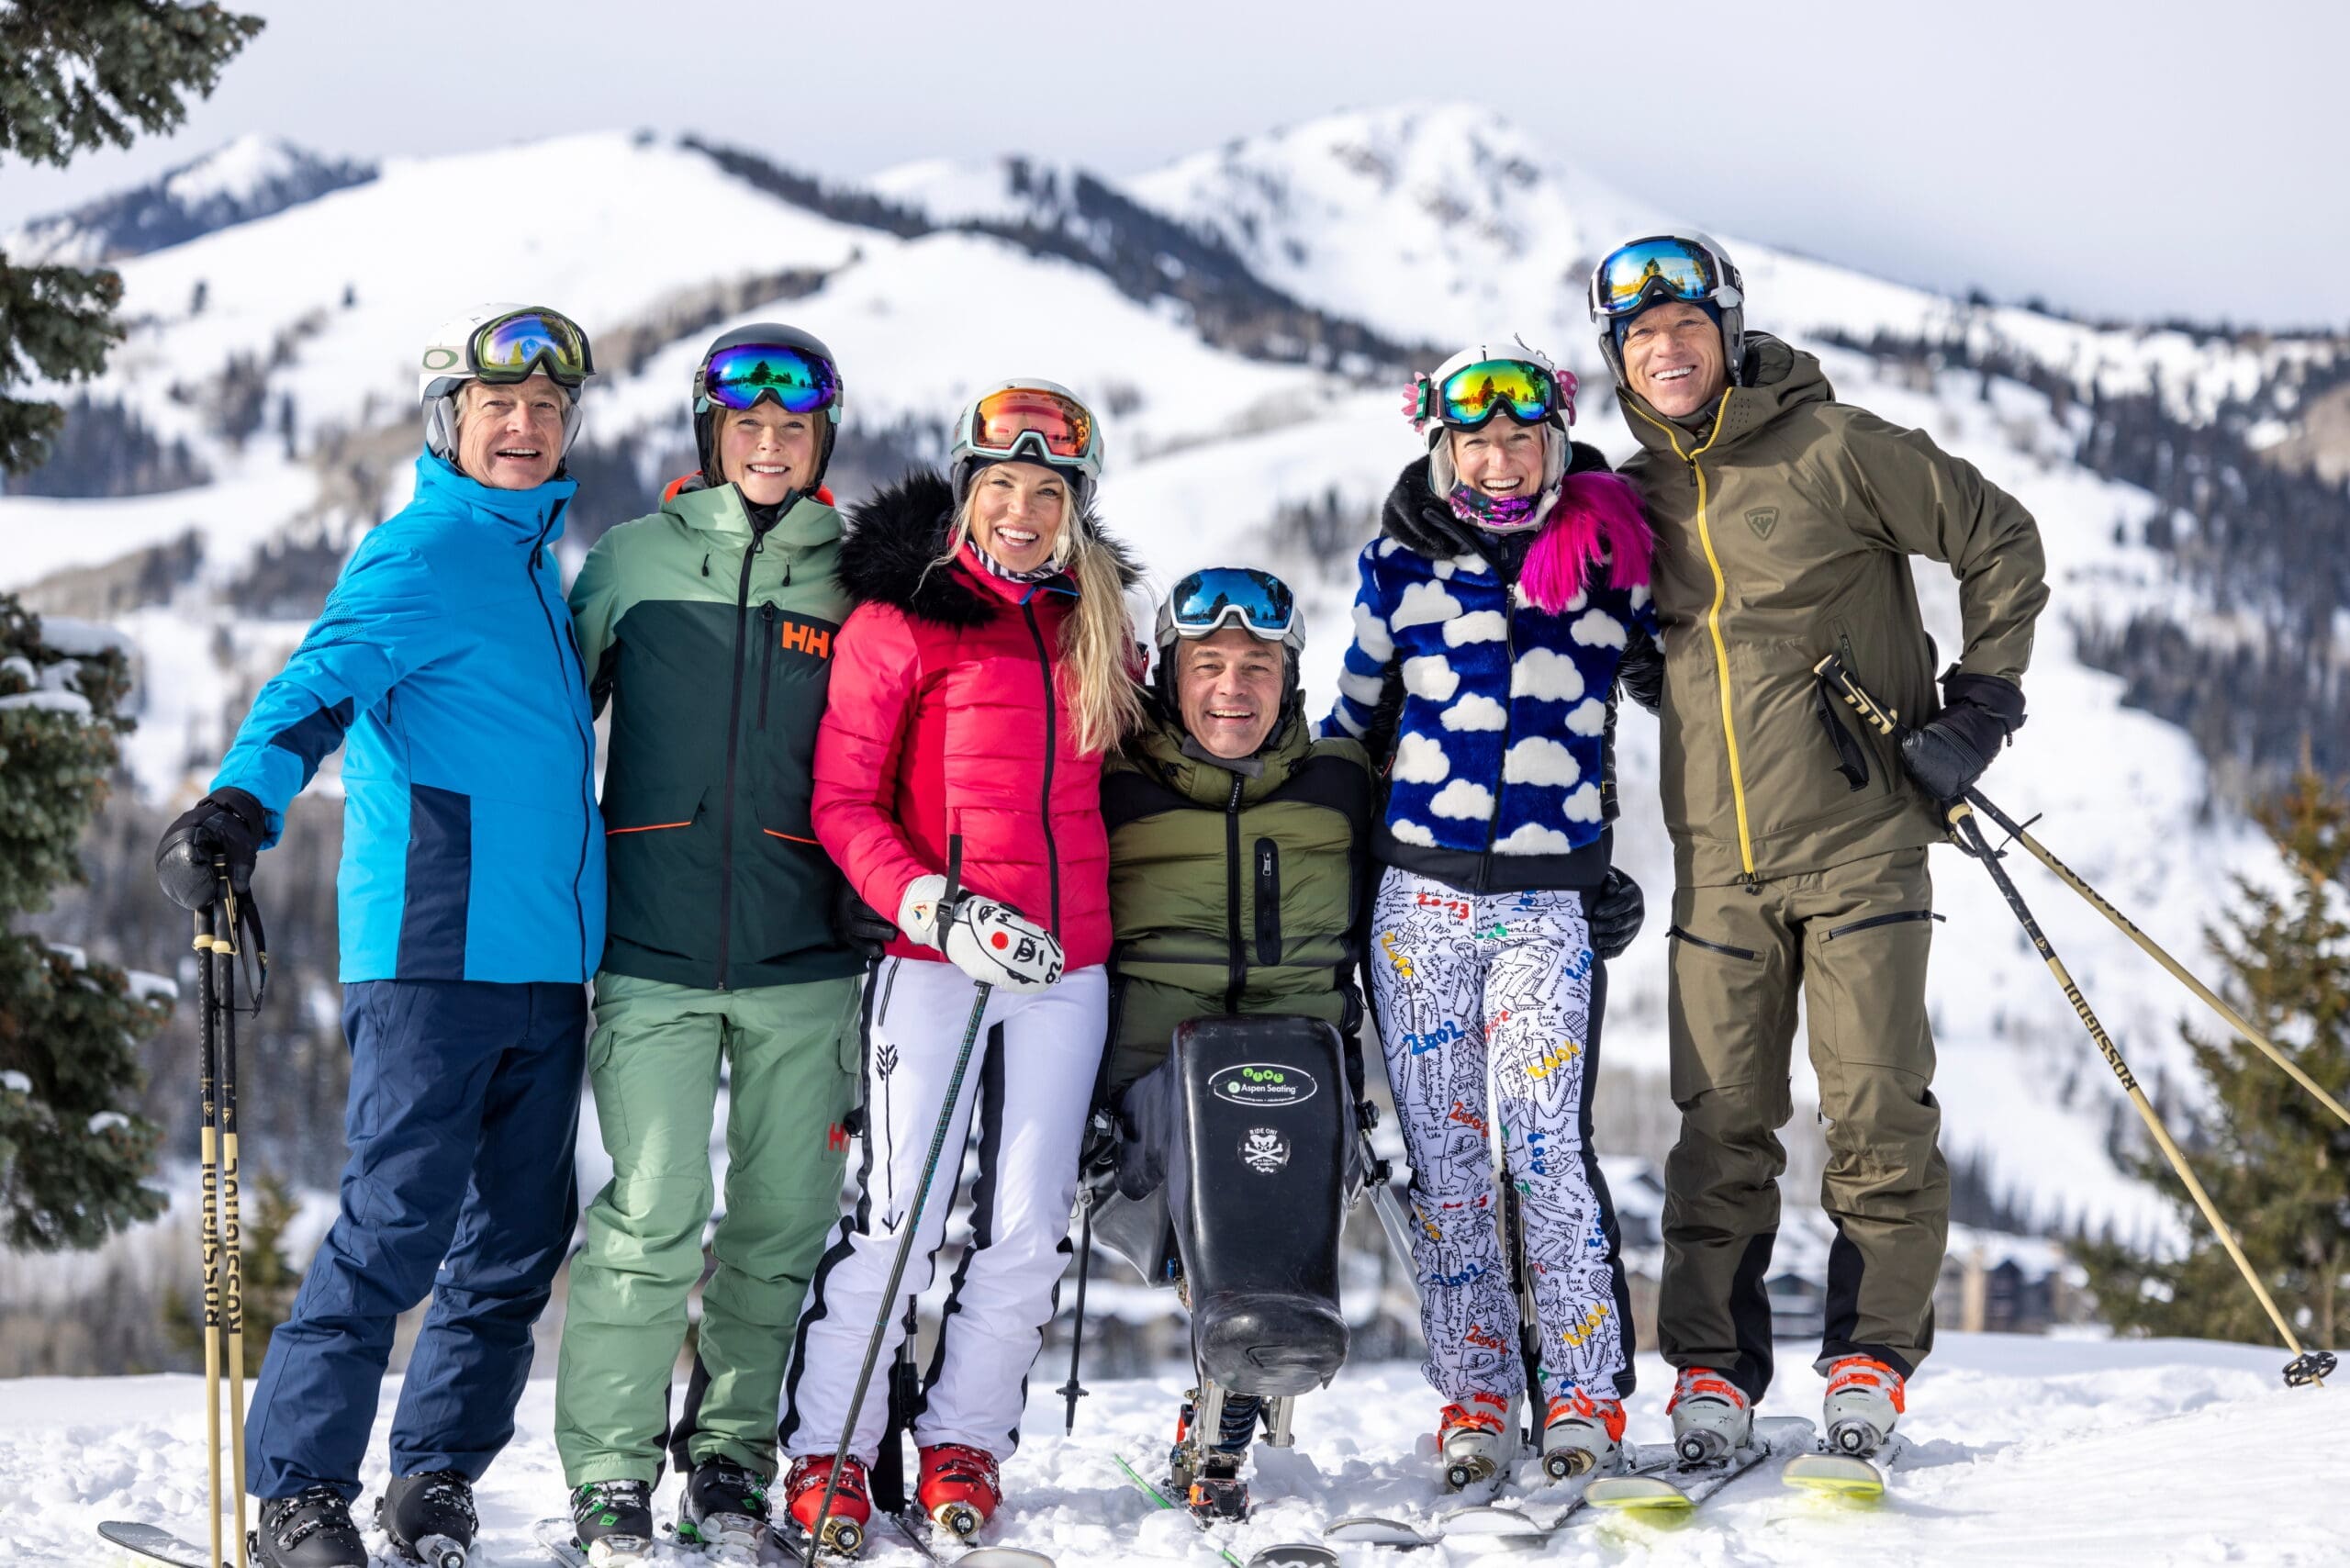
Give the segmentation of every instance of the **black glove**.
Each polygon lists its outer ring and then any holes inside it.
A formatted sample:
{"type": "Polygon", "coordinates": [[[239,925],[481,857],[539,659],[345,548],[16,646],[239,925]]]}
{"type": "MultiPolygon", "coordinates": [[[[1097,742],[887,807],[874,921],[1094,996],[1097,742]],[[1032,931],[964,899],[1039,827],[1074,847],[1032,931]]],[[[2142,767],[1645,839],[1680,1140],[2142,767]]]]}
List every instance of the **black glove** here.
{"type": "Polygon", "coordinates": [[[1660,710],[1665,673],[1663,655],[1655,637],[1639,634],[1630,642],[1618,664],[1617,675],[1622,689],[1644,709],[1654,714],[1660,710]]]}
{"type": "Polygon", "coordinates": [[[878,956],[899,934],[893,923],[873,909],[845,880],[839,884],[831,913],[834,932],[837,937],[869,958],[878,956]]]}
{"type": "Polygon", "coordinates": [[[2024,722],[2024,696],[2015,684],[1995,677],[1953,673],[1943,678],[1945,705],[1924,724],[1902,737],[1901,757],[1909,775],[1932,800],[1945,804],[1961,799],[1980,777],[2011,733],[2024,722]]]}
{"type": "Polygon", "coordinates": [[[1595,950],[1602,960],[1611,960],[1621,955],[1631,944],[1643,924],[1645,910],[1644,898],[1638,884],[1619,868],[1611,868],[1601,888],[1584,892],[1586,923],[1595,950]]]}
{"type": "Polygon", "coordinates": [[[207,795],[172,823],[157,845],[156,873],[163,891],[177,906],[192,911],[203,909],[219,898],[218,861],[225,863],[232,890],[239,895],[247,894],[261,842],[266,834],[266,812],[259,801],[244,790],[229,788],[207,795]]]}

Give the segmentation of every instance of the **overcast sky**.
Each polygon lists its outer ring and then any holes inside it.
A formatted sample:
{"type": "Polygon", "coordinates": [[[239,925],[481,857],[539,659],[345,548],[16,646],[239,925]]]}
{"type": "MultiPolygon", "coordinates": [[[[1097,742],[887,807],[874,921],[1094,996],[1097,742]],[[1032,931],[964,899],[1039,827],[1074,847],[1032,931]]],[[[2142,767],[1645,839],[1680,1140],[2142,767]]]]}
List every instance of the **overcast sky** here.
{"type": "Polygon", "coordinates": [[[84,157],[62,173],[0,161],[0,225],[134,183],[247,130],[267,130],[328,151],[372,156],[465,150],[560,131],[617,127],[698,130],[833,178],[853,178],[916,157],[1021,151],[1072,158],[1114,176],[1272,126],[1403,99],[1484,97],[1565,161],[1695,220],[1908,282],[2046,301],[2085,314],[2350,327],[2350,8],[2334,1],[1890,4],[1491,0],[1486,4],[1237,4],[996,6],[878,0],[666,0],[656,6],[593,0],[527,6],[430,0],[366,6],[244,0],[271,22],[175,138],[84,157]]]}

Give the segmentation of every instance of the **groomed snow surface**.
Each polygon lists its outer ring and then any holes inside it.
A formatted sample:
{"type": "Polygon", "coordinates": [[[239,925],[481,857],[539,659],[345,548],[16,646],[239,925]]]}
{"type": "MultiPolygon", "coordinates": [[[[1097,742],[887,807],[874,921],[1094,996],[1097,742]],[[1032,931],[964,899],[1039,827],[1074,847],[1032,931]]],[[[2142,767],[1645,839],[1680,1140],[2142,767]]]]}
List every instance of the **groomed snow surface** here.
{"type": "MultiPolygon", "coordinates": [[[[2340,1563],[2350,1560],[2342,1500],[2343,1453],[2350,1450],[2350,1388],[2284,1390],[2277,1380],[2281,1351],[2197,1341],[2108,1342],[1950,1334],[1912,1385],[1904,1427],[1915,1445],[1887,1499],[1874,1509],[1798,1496],[1757,1470],[1677,1527],[1584,1513],[1531,1560],[1589,1564],[2000,1564],[2340,1563]]],[[[1033,1376],[1024,1446],[1003,1469],[1010,1500],[984,1540],[1047,1552],[1060,1564],[1215,1564],[1218,1541],[1240,1557],[1276,1542],[1312,1540],[1328,1520],[1368,1511],[1427,1522],[1443,1507],[1432,1463],[1415,1450],[1438,1404],[1410,1363],[1351,1366],[1332,1390],[1300,1402],[1293,1454],[1259,1452],[1254,1518],[1210,1534],[1155,1507],[1119,1476],[1113,1452],[1157,1474],[1182,1386],[1180,1377],[1096,1384],[1068,1439],[1048,1376],[1033,1376]]],[[[94,1529],[104,1518],[146,1518],[202,1542],[206,1490],[200,1380],[173,1376],[90,1380],[32,1379],[0,1384],[0,1551],[15,1565],[113,1562],[94,1529]]],[[[564,1491],[552,1438],[552,1380],[529,1384],[516,1438],[483,1483],[480,1567],[546,1562],[528,1535],[533,1519],[561,1511],[564,1491]]],[[[1363,1546],[1340,1551],[1346,1568],[1529,1561],[1527,1552],[1452,1545],[1408,1554],[1363,1546]]],[[[1762,1411],[1817,1417],[1820,1380],[1807,1369],[1808,1347],[1781,1345],[1782,1379],[1762,1411]]],[[[1630,1436],[1662,1441],[1668,1376],[1654,1357],[1642,1357],[1630,1436]]],[[[381,1484],[394,1383],[387,1385],[357,1512],[364,1525],[381,1484]]],[[[865,1560],[896,1568],[921,1561],[885,1527],[865,1560]]],[[[674,1518],[675,1477],[655,1498],[662,1518],[674,1518]]],[[[663,1563],[699,1563],[697,1553],[667,1549],[663,1563]]],[[[383,1568],[399,1561],[371,1533],[383,1568]]]]}

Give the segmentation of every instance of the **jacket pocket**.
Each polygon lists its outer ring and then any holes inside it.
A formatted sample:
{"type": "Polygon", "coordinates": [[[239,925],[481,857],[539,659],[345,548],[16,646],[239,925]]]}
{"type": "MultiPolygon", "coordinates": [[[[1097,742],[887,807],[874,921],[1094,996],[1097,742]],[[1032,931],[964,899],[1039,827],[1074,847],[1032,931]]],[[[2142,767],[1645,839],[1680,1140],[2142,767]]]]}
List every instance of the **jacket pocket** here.
{"type": "Polygon", "coordinates": [[[1929,910],[1913,910],[1879,914],[1830,928],[1824,932],[1821,940],[1825,942],[1874,928],[1901,924],[1942,920],[1945,918],[1929,910]]]}
{"type": "Polygon", "coordinates": [[[1268,836],[1256,839],[1252,853],[1252,873],[1254,881],[1256,963],[1263,967],[1278,966],[1281,960],[1281,932],[1279,855],[1277,843],[1268,836]]]}
{"type": "Polygon", "coordinates": [[[1679,941],[1700,949],[1743,961],[1759,962],[1762,955],[1752,950],[1710,941],[1696,936],[1676,924],[1668,928],[1668,939],[1679,941]]]}
{"type": "Polygon", "coordinates": [[[678,956],[689,956],[715,949],[715,909],[708,892],[717,868],[718,848],[711,822],[711,790],[708,786],[628,790],[606,799],[608,925],[611,935],[638,946],[678,956]]]}

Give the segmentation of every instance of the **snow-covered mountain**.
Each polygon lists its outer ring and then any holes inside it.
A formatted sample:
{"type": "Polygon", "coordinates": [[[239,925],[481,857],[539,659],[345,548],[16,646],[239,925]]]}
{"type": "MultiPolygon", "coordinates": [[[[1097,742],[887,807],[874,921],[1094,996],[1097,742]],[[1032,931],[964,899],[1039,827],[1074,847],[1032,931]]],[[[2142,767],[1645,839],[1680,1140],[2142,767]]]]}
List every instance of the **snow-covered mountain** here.
{"type": "Polygon", "coordinates": [[[110,195],[68,212],[33,221],[0,239],[0,248],[21,262],[86,265],[151,253],[240,223],[247,223],[375,178],[377,169],[370,162],[323,156],[282,140],[254,133],[243,137],[134,189],[110,195]]]}
{"type": "MultiPolygon", "coordinates": [[[[1673,208],[1608,190],[1482,109],[1424,105],[1335,117],[1239,140],[1125,182],[1024,158],[908,165],[851,192],[694,144],[606,133],[384,165],[121,263],[133,330],[96,390],[196,451],[212,482],[170,494],[108,501],[0,498],[0,588],[29,588],[36,606],[111,615],[144,650],[147,678],[132,766],[151,801],[184,800],[198,788],[252,685],[282,657],[349,540],[406,497],[414,346],[433,323],[476,299],[532,297],[572,312],[596,335],[605,374],[587,403],[600,484],[637,490],[612,516],[649,505],[657,455],[685,443],[685,387],[699,345],[733,322],[781,315],[823,336],[845,366],[850,428],[918,453],[976,382],[1045,373],[1093,397],[1108,429],[1107,518],[1164,583],[1197,565],[1238,558],[1276,566],[1300,582],[1311,610],[1308,686],[1326,700],[1343,640],[1352,552],[1416,441],[1393,413],[1401,363],[1477,337],[1521,333],[1586,372],[1580,433],[1620,455],[1630,446],[1597,372],[1580,289],[1590,256],[1673,208]],[[219,395],[238,362],[263,386],[261,426],[222,419],[219,395]],[[308,560],[299,592],[263,592],[308,560]]],[[[2340,345],[2098,327],[1940,297],[1725,236],[1748,274],[1751,321],[1819,350],[1842,396],[1931,432],[2032,508],[2046,537],[2057,599],[2030,684],[2034,717],[1986,782],[1998,798],[2174,951],[2193,960],[2232,875],[2277,876],[2266,842],[2221,799],[2184,732],[2121,705],[2121,682],[2078,661],[2068,625],[2156,604],[2190,618],[2202,609],[2144,541],[2156,501],[2075,461],[2084,411],[2012,381],[1909,366],[1848,346],[1887,336],[1992,343],[2089,393],[2156,388],[2181,411],[2205,410],[2340,345]]],[[[1950,1146],[1987,1155],[1995,1178],[2042,1215],[2113,1215],[2129,1228],[2162,1224],[2151,1195],[2114,1170],[2107,1148],[2127,1112],[2067,1006],[1978,872],[1953,854],[1938,867],[1944,925],[1932,990],[1950,1146]]],[[[2122,939],[2053,883],[2026,876],[2038,913],[2143,1078],[2177,1068],[2179,999],[2122,939]]],[[[1615,974],[1609,1070],[1654,1096],[1664,1056],[1662,917],[1615,974]]],[[[1653,805],[1654,726],[1636,713],[1625,720],[1622,858],[1662,908],[1671,864],[1653,805]]],[[[1955,645],[1956,603],[1945,574],[1921,569],[1934,633],[1955,645]]]]}

